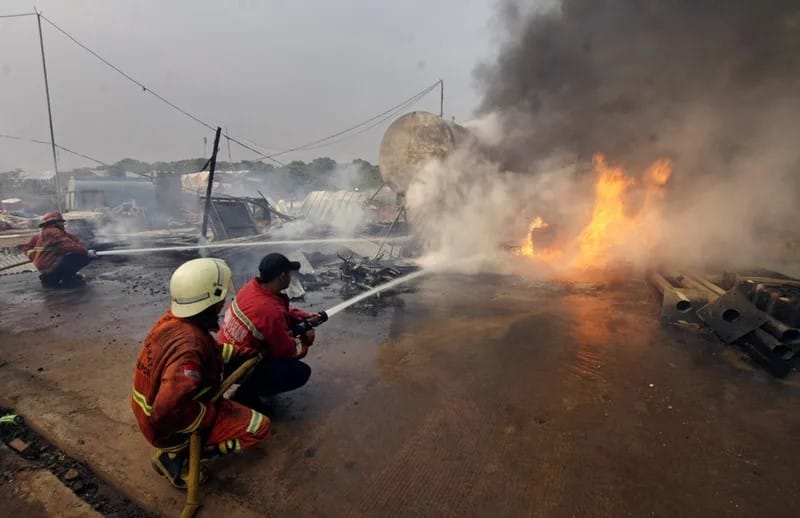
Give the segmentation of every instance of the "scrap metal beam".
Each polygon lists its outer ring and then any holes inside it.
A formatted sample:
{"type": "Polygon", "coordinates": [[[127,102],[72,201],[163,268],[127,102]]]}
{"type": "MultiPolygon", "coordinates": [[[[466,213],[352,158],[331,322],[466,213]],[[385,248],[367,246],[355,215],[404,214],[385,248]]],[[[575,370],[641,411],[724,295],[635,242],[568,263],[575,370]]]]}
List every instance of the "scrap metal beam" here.
{"type": "Polygon", "coordinates": [[[680,289],[672,285],[664,276],[657,272],[653,271],[648,274],[648,279],[658,290],[662,295],[661,319],[665,322],[672,323],[680,322],[685,323],[699,323],[700,321],[696,314],[696,309],[703,306],[708,302],[708,298],[703,292],[696,290],[692,290],[680,289]]]}
{"type": "Polygon", "coordinates": [[[785,324],[768,313],[762,311],[746,298],[747,297],[735,288],[727,292],[709,280],[699,276],[693,276],[677,272],[683,281],[694,286],[699,286],[719,297],[698,312],[701,319],[709,324],[719,334],[718,329],[722,330],[721,339],[733,341],[748,333],[742,333],[738,338],[731,338],[735,334],[739,334],[745,328],[758,321],[762,322],[755,331],[760,342],[773,345],[769,348],[774,349],[773,339],[762,335],[768,335],[780,341],[792,344],[800,340],[800,330],[785,324]],[[715,323],[716,327],[710,323],[712,319],[715,323]],[[712,311],[712,304],[715,305],[712,311]]]}
{"type": "MultiPolygon", "coordinates": [[[[748,313],[755,311],[762,313],[764,322],[761,327],[768,333],[782,342],[787,342],[792,343],[800,340],[800,330],[792,327],[782,322],[767,312],[763,312],[748,300],[747,303],[743,302],[740,297],[737,297],[737,303],[734,308],[733,305],[728,311],[737,311],[741,313],[743,309],[748,313]]],[[[694,280],[720,296],[721,297],[725,295],[726,291],[709,280],[699,276],[693,276],[694,280]]],[[[726,293],[736,290],[735,287],[726,293]]],[[[745,299],[748,297],[742,295],[745,299]]]]}

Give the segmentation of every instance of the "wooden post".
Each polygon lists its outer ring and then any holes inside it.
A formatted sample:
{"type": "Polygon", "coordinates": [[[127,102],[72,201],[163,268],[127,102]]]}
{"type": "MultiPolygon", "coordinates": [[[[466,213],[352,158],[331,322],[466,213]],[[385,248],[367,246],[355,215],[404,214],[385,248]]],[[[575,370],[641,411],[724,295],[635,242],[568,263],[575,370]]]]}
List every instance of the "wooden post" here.
{"type": "Polygon", "coordinates": [[[217,127],[212,152],[211,158],[209,162],[209,174],[206,195],[206,200],[202,223],[200,239],[204,242],[207,231],[209,214],[211,209],[211,198],[214,174],[216,166],[216,161],[220,137],[221,135],[221,127],[217,127]]]}
{"type": "Polygon", "coordinates": [[[444,83],[443,79],[440,79],[439,84],[440,82],[440,117],[443,117],[444,95],[444,83]]]}

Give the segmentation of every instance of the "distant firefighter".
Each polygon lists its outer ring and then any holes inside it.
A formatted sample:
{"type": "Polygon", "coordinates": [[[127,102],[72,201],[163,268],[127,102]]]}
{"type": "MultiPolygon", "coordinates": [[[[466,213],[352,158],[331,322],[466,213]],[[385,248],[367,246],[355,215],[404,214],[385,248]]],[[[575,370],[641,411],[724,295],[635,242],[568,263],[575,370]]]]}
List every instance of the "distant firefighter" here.
{"type": "Polygon", "coordinates": [[[39,271],[41,284],[46,287],[68,287],[82,282],[82,276],[77,272],[88,264],[90,259],[90,253],[77,236],[69,233],[65,230],[64,224],[65,220],[60,212],[54,211],[44,215],[39,226],[42,230],[23,246],[23,250],[39,271]]]}

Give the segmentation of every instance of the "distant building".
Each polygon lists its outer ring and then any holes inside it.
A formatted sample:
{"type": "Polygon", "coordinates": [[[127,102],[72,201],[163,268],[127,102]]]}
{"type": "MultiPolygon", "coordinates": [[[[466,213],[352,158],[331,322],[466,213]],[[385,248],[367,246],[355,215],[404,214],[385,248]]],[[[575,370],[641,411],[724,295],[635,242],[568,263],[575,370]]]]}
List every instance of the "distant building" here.
{"type": "Polygon", "coordinates": [[[100,179],[83,180],[72,178],[68,181],[67,202],[67,209],[77,211],[88,211],[106,208],[113,208],[133,200],[137,206],[148,211],[154,212],[158,209],[156,190],[155,186],[151,180],[142,178],[100,179]]]}

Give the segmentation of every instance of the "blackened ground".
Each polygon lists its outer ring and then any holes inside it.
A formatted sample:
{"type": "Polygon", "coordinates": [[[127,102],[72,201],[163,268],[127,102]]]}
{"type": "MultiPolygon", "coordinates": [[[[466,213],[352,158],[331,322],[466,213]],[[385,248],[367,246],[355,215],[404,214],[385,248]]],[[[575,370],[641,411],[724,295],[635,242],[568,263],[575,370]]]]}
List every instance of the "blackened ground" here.
{"type": "MultiPolygon", "coordinates": [[[[28,462],[27,466],[32,469],[43,468],[48,470],[79,497],[97,511],[105,516],[120,517],[142,517],[153,516],[128,499],[120,495],[115,488],[97,477],[85,464],[70,457],[51,444],[27,425],[22,417],[18,416],[14,421],[0,424],[0,440],[7,445],[18,439],[24,447],[18,454],[28,462]]],[[[0,406],[0,416],[14,414],[14,410],[0,406]]],[[[14,451],[14,443],[9,446],[14,451]]]]}
{"type": "MultiPolygon", "coordinates": [[[[659,300],[646,282],[634,277],[615,282],[563,283],[499,276],[439,275],[414,282],[414,290],[374,313],[342,312],[323,325],[307,360],[314,372],[306,387],[273,400],[272,435],[263,445],[239,455],[220,458],[210,466],[213,478],[202,491],[205,516],[702,516],[796,516],[800,503],[795,476],[800,456],[792,441],[800,434],[800,383],[795,373],[779,381],[751,365],[740,350],[724,346],[710,336],[659,325],[659,300]]],[[[130,406],[130,381],[141,340],[168,303],[164,290],[174,262],[144,259],[112,265],[98,261],[87,268],[88,286],[81,291],[43,292],[33,274],[0,278],[0,400],[19,411],[68,455],[80,460],[150,512],[176,516],[185,497],[153,474],[148,461],[151,452],[134,424],[130,406]]],[[[336,291],[321,290],[297,305],[310,309],[326,308],[342,299],[336,291]]]]}

